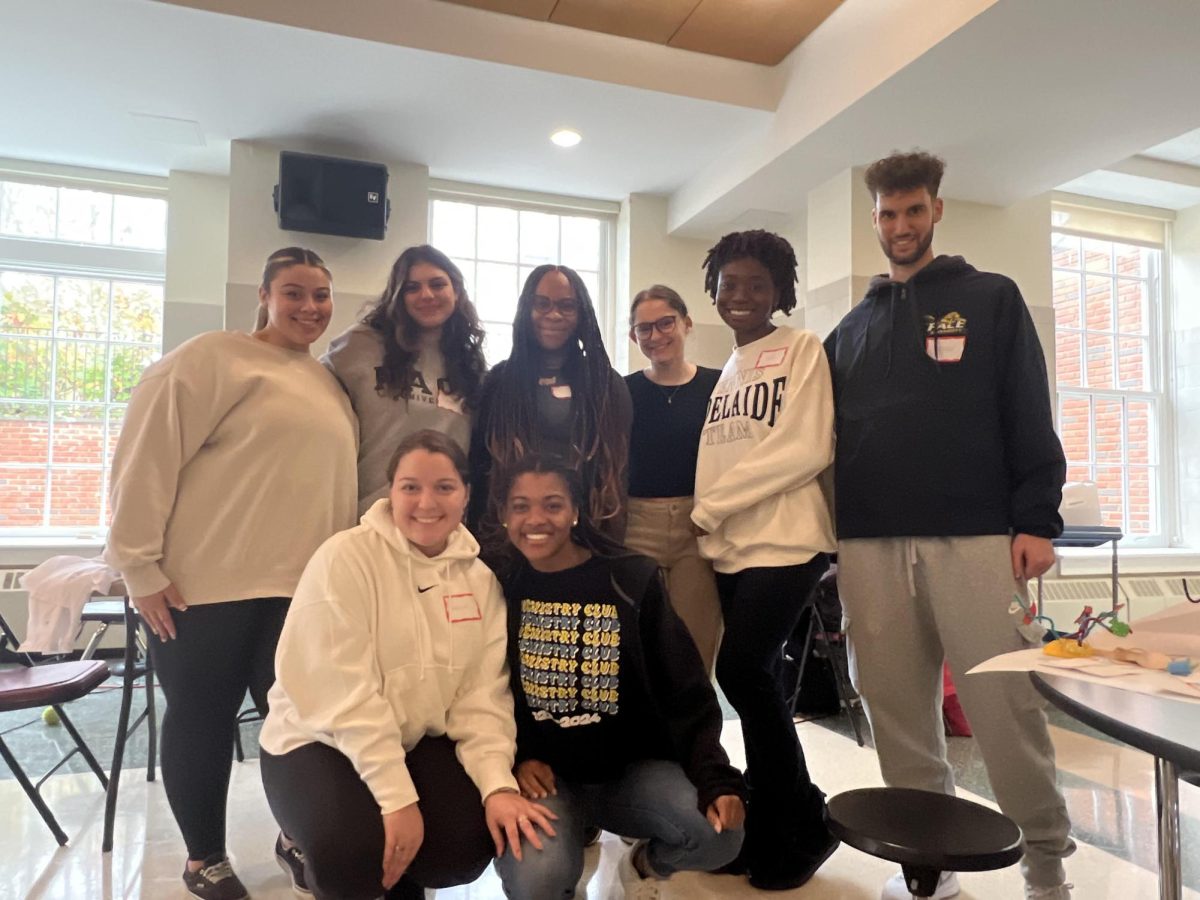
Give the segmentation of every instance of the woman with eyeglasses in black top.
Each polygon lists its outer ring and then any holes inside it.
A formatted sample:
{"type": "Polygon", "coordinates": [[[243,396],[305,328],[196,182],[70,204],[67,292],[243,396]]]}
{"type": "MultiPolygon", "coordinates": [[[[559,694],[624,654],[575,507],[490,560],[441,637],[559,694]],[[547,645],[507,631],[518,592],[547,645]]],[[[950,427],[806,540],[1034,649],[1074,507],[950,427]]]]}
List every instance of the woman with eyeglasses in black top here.
{"type": "Polygon", "coordinates": [[[696,365],[685,358],[685,343],[693,324],[682,296],[668,286],[654,285],[636,294],[630,309],[630,334],[651,364],[625,378],[633,403],[633,424],[630,443],[629,520],[625,545],[656,560],[666,575],[670,600],[695,642],[707,672],[711,676],[721,633],[721,609],[711,562],[700,555],[691,521],[698,446],[708,400],[721,371],[696,365]]]}
{"type": "Polygon", "coordinates": [[[620,375],[611,367],[588,290],[576,271],[566,266],[547,264],[532,270],[519,297],[514,324],[511,357],[493,367],[484,380],[471,440],[470,457],[472,491],[467,522],[484,547],[503,540],[498,521],[504,498],[495,495],[497,476],[531,454],[558,456],[581,475],[590,519],[611,539],[621,542],[625,535],[628,446],[632,415],[629,393],[620,375]]]}

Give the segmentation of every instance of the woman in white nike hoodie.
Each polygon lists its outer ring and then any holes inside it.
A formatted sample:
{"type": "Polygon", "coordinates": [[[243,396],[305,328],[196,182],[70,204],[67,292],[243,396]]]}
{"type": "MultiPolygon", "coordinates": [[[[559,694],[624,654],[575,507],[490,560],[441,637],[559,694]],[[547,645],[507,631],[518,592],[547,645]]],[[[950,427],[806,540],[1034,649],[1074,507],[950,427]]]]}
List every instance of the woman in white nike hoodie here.
{"type": "Polygon", "coordinates": [[[261,769],[269,803],[284,833],[276,853],[295,882],[321,898],[395,898],[423,897],[423,889],[470,883],[508,843],[518,850],[522,834],[540,848],[535,825],[552,834],[549,810],[520,796],[513,775],[515,728],[506,661],[505,603],[495,576],[477,559],[478,544],[460,523],[467,500],[465,455],[453,439],[426,429],[404,439],[389,465],[390,496],[376,501],[356,527],[331,537],[315,553],[300,579],[279,645],[269,713],[261,734],[261,769]]]}

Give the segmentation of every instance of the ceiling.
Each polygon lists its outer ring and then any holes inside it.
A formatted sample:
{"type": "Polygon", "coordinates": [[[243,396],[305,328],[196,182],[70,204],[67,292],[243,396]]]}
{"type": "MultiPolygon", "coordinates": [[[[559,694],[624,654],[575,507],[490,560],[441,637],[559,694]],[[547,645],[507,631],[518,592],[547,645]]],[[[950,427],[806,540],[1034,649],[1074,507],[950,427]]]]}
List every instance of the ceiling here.
{"type": "MultiPolygon", "coordinates": [[[[860,165],[897,147],[924,146],[949,158],[945,195],[1002,205],[1058,187],[1177,208],[1200,203],[1200,107],[1192,96],[1200,75],[1200,32],[1194,0],[1108,0],[1103,16],[1086,16],[1089,0],[962,0],[932,8],[926,0],[843,0],[779,65],[769,66],[437,0],[49,0],[10,2],[4,5],[5,52],[0,55],[0,156],[159,175],[175,170],[227,173],[230,141],[241,139],[373,160],[425,163],[433,177],[616,201],[636,192],[669,195],[672,232],[707,237],[729,228],[781,223],[804,212],[808,191],[849,166],[860,165]],[[562,125],[579,129],[584,142],[566,152],[550,144],[548,134],[562,125]]],[[[676,0],[620,0],[644,10],[674,6],[676,0]]],[[[573,5],[606,8],[619,0],[571,0],[573,5]]]]}
{"type": "Polygon", "coordinates": [[[451,3],[670,46],[676,48],[769,66],[777,65],[839,5],[843,0],[758,0],[749,6],[744,0],[442,0],[451,3]]]}

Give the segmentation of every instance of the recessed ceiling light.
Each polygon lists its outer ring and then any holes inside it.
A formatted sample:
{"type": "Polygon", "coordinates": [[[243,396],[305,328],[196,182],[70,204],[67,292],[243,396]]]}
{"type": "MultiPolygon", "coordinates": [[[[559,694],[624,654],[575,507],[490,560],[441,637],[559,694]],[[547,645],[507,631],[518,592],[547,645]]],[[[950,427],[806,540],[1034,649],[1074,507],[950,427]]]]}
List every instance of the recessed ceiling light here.
{"type": "Polygon", "coordinates": [[[555,131],[551,134],[550,138],[553,143],[560,147],[567,148],[577,145],[581,140],[581,136],[577,131],[568,128],[564,128],[555,131]]]}

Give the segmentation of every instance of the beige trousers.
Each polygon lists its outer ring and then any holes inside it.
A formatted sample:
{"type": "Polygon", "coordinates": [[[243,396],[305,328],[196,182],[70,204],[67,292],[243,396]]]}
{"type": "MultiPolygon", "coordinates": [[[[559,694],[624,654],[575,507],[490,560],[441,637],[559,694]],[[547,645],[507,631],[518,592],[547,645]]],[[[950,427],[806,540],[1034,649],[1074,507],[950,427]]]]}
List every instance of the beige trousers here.
{"type": "Polygon", "coordinates": [[[631,549],[655,559],[664,570],[672,607],[684,622],[698,649],[706,670],[711,678],[722,631],[722,616],[711,562],[700,556],[696,539],[691,530],[692,497],[656,498],[630,498],[628,524],[625,544],[631,549]]]}

